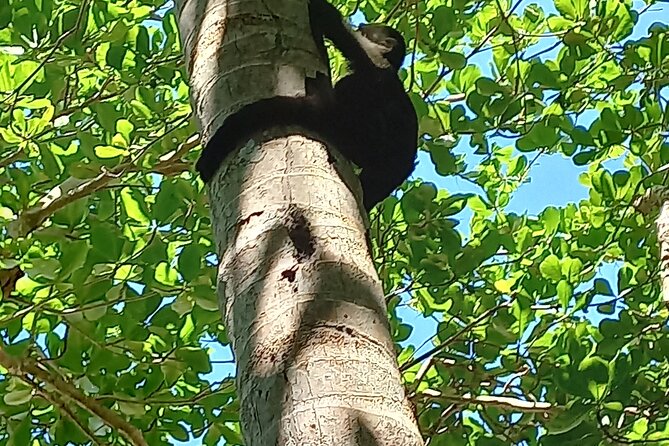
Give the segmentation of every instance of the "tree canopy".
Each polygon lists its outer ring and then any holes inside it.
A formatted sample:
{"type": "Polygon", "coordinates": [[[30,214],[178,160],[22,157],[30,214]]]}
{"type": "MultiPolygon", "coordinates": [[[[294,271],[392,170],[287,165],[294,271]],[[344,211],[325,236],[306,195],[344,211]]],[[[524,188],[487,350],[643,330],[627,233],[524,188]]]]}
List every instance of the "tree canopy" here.
{"type": "MultiPolygon", "coordinates": [[[[490,1],[434,0],[375,2],[338,2],[341,11],[365,22],[383,21],[397,27],[407,39],[410,52],[403,75],[420,119],[422,160],[417,176],[370,214],[373,255],[385,288],[399,361],[423,433],[431,445],[528,445],[669,443],[669,353],[668,308],[661,295],[661,257],[655,225],[658,209],[641,209],[637,202],[646,192],[666,187],[669,172],[669,31],[667,2],[619,0],[490,1]],[[581,200],[546,206],[536,214],[514,211],[511,203],[528,181],[536,180],[536,166],[557,156],[569,160],[586,192],[581,200]],[[404,322],[416,311],[434,322],[429,329],[404,322]],[[408,342],[413,330],[430,348],[408,342]]],[[[192,167],[200,151],[172,4],[159,0],[3,0],[0,4],[0,420],[0,445],[110,444],[143,431],[147,444],[159,445],[199,438],[195,444],[241,444],[229,348],[214,292],[216,259],[206,195],[192,167]]],[[[345,63],[333,52],[334,73],[343,74],[345,63]]]]}

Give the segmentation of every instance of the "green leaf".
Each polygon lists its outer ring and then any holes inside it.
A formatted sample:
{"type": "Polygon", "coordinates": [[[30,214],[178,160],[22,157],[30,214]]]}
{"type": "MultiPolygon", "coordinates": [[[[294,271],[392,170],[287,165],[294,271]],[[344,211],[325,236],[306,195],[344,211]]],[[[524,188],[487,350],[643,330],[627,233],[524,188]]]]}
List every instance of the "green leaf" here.
{"type": "Polygon", "coordinates": [[[123,70],[123,62],[127,52],[127,49],[123,45],[113,44],[107,52],[106,57],[106,63],[112,67],[118,70],[123,70]]]}
{"type": "Polygon", "coordinates": [[[564,280],[560,280],[557,286],[557,293],[558,301],[563,309],[569,308],[569,304],[573,296],[573,288],[568,282],[564,280]]]}
{"type": "Polygon", "coordinates": [[[562,272],[559,259],[556,255],[551,254],[542,261],[540,265],[540,271],[543,276],[555,282],[559,281],[562,276],[562,272]]]}
{"type": "Polygon", "coordinates": [[[5,423],[8,427],[9,438],[6,444],[9,446],[23,446],[29,444],[33,427],[30,414],[19,414],[15,415],[5,423]]]}
{"type": "Polygon", "coordinates": [[[145,56],[151,55],[150,47],[149,46],[150,40],[148,31],[145,26],[140,26],[138,29],[136,41],[136,47],[139,53],[145,56]]]}
{"type": "Polygon", "coordinates": [[[117,260],[120,257],[121,249],[123,245],[123,239],[119,238],[118,234],[114,226],[110,224],[99,224],[91,228],[91,245],[96,254],[101,255],[103,259],[113,261],[117,260]]]}
{"type": "Polygon", "coordinates": [[[610,315],[614,314],[615,312],[616,307],[614,305],[608,304],[597,305],[597,311],[603,314],[610,315]]]}
{"type": "Polygon", "coordinates": [[[560,222],[561,214],[559,210],[555,207],[549,206],[543,211],[542,215],[542,219],[544,223],[544,226],[548,234],[554,234],[558,228],[560,222]]]}
{"type": "Polygon", "coordinates": [[[125,156],[129,155],[129,151],[125,149],[111,146],[104,146],[100,145],[95,147],[94,150],[97,157],[102,158],[113,158],[121,156],[125,156]]]}
{"type": "Polygon", "coordinates": [[[202,261],[202,253],[198,246],[194,244],[186,245],[179,256],[178,263],[179,271],[187,282],[194,280],[201,275],[202,269],[201,263],[202,261]]]}
{"type": "Polygon", "coordinates": [[[580,276],[583,269],[583,264],[581,260],[577,258],[566,258],[562,260],[561,265],[562,276],[567,278],[568,281],[573,284],[580,282],[580,276]]]}
{"type": "Polygon", "coordinates": [[[123,188],[121,191],[121,201],[128,217],[142,224],[148,224],[149,220],[147,213],[145,209],[145,204],[138,192],[134,191],[129,188],[123,188]]]}
{"type": "Polygon", "coordinates": [[[117,132],[121,134],[125,139],[128,142],[132,141],[132,133],[134,129],[134,125],[130,121],[126,119],[119,119],[116,123],[116,128],[117,132]]]}
{"type": "Polygon", "coordinates": [[[451,52],[447,51],[441,53],[440,57],[442,62],[448,67],[453,70],[459,70],[465,67],[467,63],[466,57],[459,53],[451,52]]]}
{"type": "Polygon", "coordinates": [[[22,405],[28,403],[32,399],[33,395],[32,389],[20,389],[18,390],[10,391],[3,396],[4,403],[10,406],[17,406],[22,405]]]}
{"type": "Polygon", "coordinates": [[[83,266],[87,258],[90,247],[86,241],[81,240],[79,241],[72,241],[66,244],[62,248],[62,255],[60,261],[61,266],[58,277],[65,278],[83,266]]]}
{"type": "Polygon", "coordinates": [[[502,293],[506,294],[510,294],[513,286],[515,284],[515,280],[511,279],[501,279],[496,281],[495,281],[494,285],[496,289],[502,293]]]}
{"type": "Polygon", "coordinates": [[[559,12],[566,17],[572,19],[576,19],[581,18],[583,14],[588,6],[587,0],[555,0],[555,6],[559,12]]]}
{"type": "Polygon", "coordinates": [[[476,82],[476,88],[478,93],[484,96],[492,96],[493,94],[501,92],[502,90],[499,84],[495,82],[491,79],[481,77],[476,82]]]}
{"type": "Polygon", "coordinates": [[[451,175],[457,171],[457,160],[453,153],[449,150],[444,147],[435,147],[430,153],[431,158],[437,172],[438,173],[443,176],[447,176],[451,175]]]}
{"type": "Polygon", "coordinates": [[[211,367],[208,355],[205,351],[199,348],[193,348],[186,347],[178,349],[175,353],[175,356],[189,366],[195,373],[207,373],[211,372],[211,367]]]}
{"type": "Polygon", "coordinates": [[[178,280],[178,276],[176,271],[166,262],[162,262],[157,265],[155,272],[155,280],[160,283],[169,286],[175,285],[178,280]]]}
{"type": "Polygon", "coordinates": [[[169,435],[174,439],[180,442],[185,442],[189,440],[189,434],[187,430],[182,426],[178,423],[173,422],[171,423],[165,423],[165,427],[169,435]]]}
{"type": "Polygon", "coordinates": [[[607,279],[603,278],[596,278],[594,282],[594,288],[596,293],[600,295],[607,296],[614,296],[614,293],[607,279]]]}
{"type": "Polygon", "coordinates": [[[12,8],[9,2],[0,3],[0,29],[6,28],[12,20],[12,8]]]}
{"type": "Polygon", "coordinates": [[[88,309],[83,312],[84,317],[89,321],[95,321],[100,319],[106,315],[107,309],[105,305],[100,305],[98,306],[94,306],[88,309]]]}

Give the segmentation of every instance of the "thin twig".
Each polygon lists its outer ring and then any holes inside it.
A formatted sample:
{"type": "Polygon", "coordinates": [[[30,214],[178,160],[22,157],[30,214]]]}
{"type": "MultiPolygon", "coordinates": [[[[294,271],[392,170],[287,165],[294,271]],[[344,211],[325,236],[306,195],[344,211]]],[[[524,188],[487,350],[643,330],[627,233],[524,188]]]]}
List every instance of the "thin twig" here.
{"type": "Polygon", "coordinates": [[[428,358],[433,356],[445,349],[454,341],[462,335],[495,313],[502,308],[509,307],[515,299],[502,303],[486,311],[446,340],[436,347],[421,355],[400,367],[400,371],[403,372],[428,358]]]}

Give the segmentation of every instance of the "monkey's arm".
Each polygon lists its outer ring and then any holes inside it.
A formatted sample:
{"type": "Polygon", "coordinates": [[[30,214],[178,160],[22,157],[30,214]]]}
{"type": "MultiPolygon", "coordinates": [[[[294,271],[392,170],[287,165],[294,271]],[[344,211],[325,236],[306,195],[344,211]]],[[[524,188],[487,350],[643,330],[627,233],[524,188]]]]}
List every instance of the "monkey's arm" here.
{"type": "Polygon", "coordinates": [[[325,38],[329,39],[348,61],[357,68],[386,68],[391,66],[384,56],[383,48],[368,39],[360,33],[350,28],[339,11],[326,0],[310,0],[309,11],[312,28],[320,30],[325,38]]]}

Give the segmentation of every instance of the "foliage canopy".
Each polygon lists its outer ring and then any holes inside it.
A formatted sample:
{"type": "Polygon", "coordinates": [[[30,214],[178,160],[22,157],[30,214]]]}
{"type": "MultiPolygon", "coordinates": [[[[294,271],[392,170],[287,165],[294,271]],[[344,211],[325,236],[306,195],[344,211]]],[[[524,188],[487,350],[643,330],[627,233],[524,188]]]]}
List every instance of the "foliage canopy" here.
{"type": "MultiPolygon", "coordinates": [[[[406,35],[412,54],[404,76],[420,117],[423,151],[433,163],[435,184],[457,177],[473,187],[466,193],[415,179],[371,215],[374,254],[388,297],[389,315],[407,385],[416,407],[420,427],[432,445],[595,444],[669,441],[667,402],[669,387],[669,311],[661,300],[655,213],[639,213],[631,204],[648,189],[666,184],[669,159],[669,28],[665,21],[640,30],[640,22],[667,8],[658,2],[559,0],[553,2],[440,0],[383,3],[363,1],[338,5],[347,13],[362,12],[368,21],[385,20],[406,35]],[[509,204],[539,161],[556,154],[572,160],[588,198],[561,206],[548,206],[536,216],[512,212],[509,204]],[[437,348],[423,356],[407,341],[414,327],[402,321],[412,310],[436,321],[436,331],[423,337],[437,348]]],[[[143,431],[148,444],[157,445],[203,436],[202,444],[240,444],[234,386],[227,374],[227,340],[214,295],[215,261],[206,197],[192,167],[199,151],[173,11],[161,0],[3,0],[0,4],[0,390],[0,445],[113,443],[133,426],[143,431]],[[108,418],[98,405],[122,416],[108,418]],[[86,404],[74,404],[74,394],[82,395],[86,404]]],[[[334,58],[335,71],[341,72],[342,60],[334,58]]]]}

